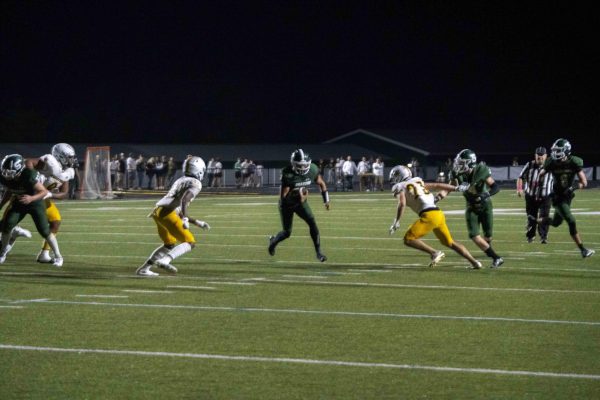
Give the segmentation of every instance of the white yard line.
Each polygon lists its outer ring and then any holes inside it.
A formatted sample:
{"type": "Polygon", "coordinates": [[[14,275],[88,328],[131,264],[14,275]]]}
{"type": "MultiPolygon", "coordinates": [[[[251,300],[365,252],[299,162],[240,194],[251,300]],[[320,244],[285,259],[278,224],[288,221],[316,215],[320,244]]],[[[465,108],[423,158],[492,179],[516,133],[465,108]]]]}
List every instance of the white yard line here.
{"type": "Polygon", "coordinates": [[[127,290],[122,290],[123,292],[138,293],[154,294],[158,294],[173,293],[173,291],[163,290],[138,290],[128,289],[130,290],[125,289],[127,290]]]}
{"type": "Polygon", "coordinates": [[[90,295],[82,294],[78,294],[74,296],[77,297],[96,298],[127,298],[130,296],[120,295],[90,295]]]}
{"type": "Polygon", "coordinates": [[[250,356],[192,353],[179,353],[105,349],[71,348],[43,347],[5,344],[0,344],[0,349],[6,350],[48,352],[87,354],[122,355],[133,356],[183,358],[249,362],[318,365],[341,367],[354,367],[371,368],[392,369],[423,370],[441,372],[454,372],[496,375],[508,375],[553,378],[600,380],[600,375],[569,373],[561,373],[542,371],[507,370],[479,368],[467,368],[443,366],[435,366],[411,364],[378,363],[330,360],[307,359],[295,358],[250,356]]]}
{"type": "Polygon", "coordinates": [[[160,304],[120,303],[90,302],[64,301],[57,301],[48,300],[36,303],[60,305],[97,306],[120,307],[145,308],[171,309],[203,311],[243,312],[273,313],[315,315],[324,315],[358,317],[410,318],[413,319],[428,319],[451,320],[505,322],[530,323],[575,325],[600,326],[600,322],[590,321],[553,320],[498,317],[468,316],[437,315],[366,312],[339,311],[317,310],[287,309],[260,308],[248,307],[206,306],[182,305],[160,304]]]}
{"type": "Polygon", "coordinates": [[[181,289],[203,290],[215,290],[217,289],[213,287],[201,286],[195,286],[175,285],[170,285],[166,287],[168,288],[181,289]]]}
{"type": "Polygon", "coordinates": [[[0,305],[0,308],[17,309],[21,309],[24,307],[22,306],[10,306],[0,305]]]}

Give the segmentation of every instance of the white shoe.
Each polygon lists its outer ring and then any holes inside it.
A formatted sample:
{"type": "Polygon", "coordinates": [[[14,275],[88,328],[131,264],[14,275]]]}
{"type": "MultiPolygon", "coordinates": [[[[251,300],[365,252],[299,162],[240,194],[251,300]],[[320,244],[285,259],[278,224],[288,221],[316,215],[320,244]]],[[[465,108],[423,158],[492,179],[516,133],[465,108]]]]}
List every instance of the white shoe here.
{"type": "Polygon", "coordinates": [[[445,254],[441,251],[436,251],[431,257],[431,261],[429,265],[429,267],[435,267],[441,260],[445,258],[445,254]]]}
{"type": "Polygon", "coordinates": [[[59,256],[60,257],[55,257],[53,260],[52,265],[59,268],[62,267],[63,263],[63,258],[59,256]]]}
{"type": "Polygon", "coordinates": [[[477,260],[475,265],[472,265],[472,269],[481,269],[483,266],[481,262],[477,260]]]}
{"type": "Polygon", "coordinates": [[[136,270],[136,275],[143,276],[153,277],[154,276],[159,276],[159,274],[154,272],[150,270],[150,266],[144,265],[143,265],[136,270]]]}
{"type": "Polygon", "coordinates": [[[4,263],[6,259],[6,255],[0,255],[0,264],[3,264],[4,263]]]}
{"type": "Polygon", "coordinates": [[[169,263],[173,260],[169,258],[171,257],[165,256],[160,259],[156,260],[155,263],[158,267],[164,269],[169,272],[174,274],[178,272],[177,268],[169,263]]]}
{"type": "Polygon", "coordinates": [[[21,226],[15,226],[12,231],[11,234],[11,238],[15,239],[17,237],[21,237],[32,238],[32,235],[30,231],[20,227],[21,226]]]}
{"type": "Polygon", "coordinates": [[[45,250],[41,250],[37,257],[37,260],[35,260],[39,263],[52,263],[53,261],[52,257],[50,257],[49,251],[45,250]]]}

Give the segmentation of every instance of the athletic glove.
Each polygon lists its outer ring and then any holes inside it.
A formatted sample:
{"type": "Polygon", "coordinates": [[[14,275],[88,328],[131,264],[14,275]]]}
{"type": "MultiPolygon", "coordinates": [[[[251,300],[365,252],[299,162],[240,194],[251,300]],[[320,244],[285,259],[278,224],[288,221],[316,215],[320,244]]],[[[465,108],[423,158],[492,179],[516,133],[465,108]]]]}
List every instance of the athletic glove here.
{"type": "Polygon", "coordinates": [[[209,224],[207,222],[199,220],[195,220],[195,225],[196,225],[204,230],[210,230],[211,228],[209,224]]]}
{"type": "Polygon", "coordinates": [[[389,229],[389,233],[390,235],[394,234],[399,227],[399,222],[396,218],[393,222],[393,223],[389,229]]]}
{"type": "Polygon", "coordinates": [[[189,229],[189,219],[188,217],[184,217],[182,218],[183,224],[184,229],[189,229]]]}
{"type": "Polygon", "coordinates": [[[470,184],[467,182],[462,182],[460,185],[456,186],[455,191],[460,192],[465,192],[470,188],[470,184]]]}

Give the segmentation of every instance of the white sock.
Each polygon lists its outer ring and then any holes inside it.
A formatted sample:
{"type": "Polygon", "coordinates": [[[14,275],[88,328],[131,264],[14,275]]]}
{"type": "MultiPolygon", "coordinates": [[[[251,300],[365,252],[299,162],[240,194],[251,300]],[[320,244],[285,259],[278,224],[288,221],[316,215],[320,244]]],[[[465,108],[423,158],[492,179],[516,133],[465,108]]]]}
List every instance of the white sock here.
{"type": "Polygon", "coordinates": [[[168,256],[173,260],[182,255],[186,253],[191,251],[192,247],[190,243],[184,242],[171,249],[167,255],[168,256]]]}
{"type": "Polygon", "coordinates": [[[52,233],[51,232],[49,236],[45,238],[48,243],[50,246],[56,258],[62,258],[62,256],[59,249],[58,243],[54,234],[52,233]]]}
{"type": "Polygon", "coordinates": [[[154,261],[161,258],[166,255],[169,250],[166,246],[162,245],[161,245],[153,251],[153,252],[150,256],[146,261],[145,265],[149,265],[148,266],[152,265],[154,261]]]}

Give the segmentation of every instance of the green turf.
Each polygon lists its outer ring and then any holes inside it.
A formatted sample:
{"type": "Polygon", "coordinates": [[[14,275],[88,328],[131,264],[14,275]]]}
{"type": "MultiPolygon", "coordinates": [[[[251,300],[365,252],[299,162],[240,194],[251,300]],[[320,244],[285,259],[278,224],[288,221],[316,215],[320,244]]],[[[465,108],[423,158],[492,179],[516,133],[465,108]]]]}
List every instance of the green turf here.
{"type": "MultiPolygon", "coordinates": [[[[146,217],[156,200],[58,203],[64,221],[58,238],[66,262],[61,270],[34,262],[41,239],[20,239],[0,270],[0,398],[46,399],[312,399],[487,398],[567,399],[600,398],[600,254],[583,260],[564,226],[551,230],[548,245],[525,242],[524,203],[508,189],[493,197],[496,210],[494,247],[507,261],[499,270],[489,269],[490,261],[468,240],[462,212],[463,199],[456,193],[442,202],[452,234],[487,266],[478,272],[465,268],[469,264],[446,248],[447,257],[436,269],[427,268],[429,257],[402,245],[403,230],[416,218],[409,212],[395,236],[387,235],[395,213],[395,201],[389,193],[332,194],[332,210],[326,213],[317,194],[309,198],[320,228],[327,263],[317,263],[305,223],[296,219],[293,236],[278,247],[275,258],[267,255],[267,236],[280,230],[275,196],[200,196],[192,205],[190,213],[209,222],[213,229],[207,233],[193,227],[198,247],[175,262],[180,274],[138,279],[133,272],[159,243],[153,222],[146,217]]],[[[586,245],[600,250],[600,190],[579,191],[573,205],[579,229],[586,245]]],[[[426,242],[441,249],[432,235],[426,242]]],[[[30,219],[22,225],[33,230],[30,219]]]]}

